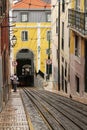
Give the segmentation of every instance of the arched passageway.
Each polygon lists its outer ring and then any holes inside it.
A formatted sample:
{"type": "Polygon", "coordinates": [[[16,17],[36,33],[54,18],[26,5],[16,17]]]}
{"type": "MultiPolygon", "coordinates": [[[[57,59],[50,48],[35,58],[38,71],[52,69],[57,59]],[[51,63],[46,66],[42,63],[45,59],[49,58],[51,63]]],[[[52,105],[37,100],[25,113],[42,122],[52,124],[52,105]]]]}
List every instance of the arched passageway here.
{"type": "Polygon", "coordinates": [[[34,84],[34,54],[32,53],[33,52],[27,49],[22,49],[17,53],[16,58],[17,63],[16,72],[19,79],[19,85],[22,86],[33,86],[34,84]]]}

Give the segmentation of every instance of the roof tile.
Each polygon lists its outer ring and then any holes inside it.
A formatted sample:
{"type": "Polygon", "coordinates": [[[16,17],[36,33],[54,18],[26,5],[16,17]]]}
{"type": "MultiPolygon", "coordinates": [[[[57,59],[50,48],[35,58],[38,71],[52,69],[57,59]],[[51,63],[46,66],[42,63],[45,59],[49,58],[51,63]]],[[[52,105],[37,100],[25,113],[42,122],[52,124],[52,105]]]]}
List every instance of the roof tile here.
{"type": "Polygon", "coordinates": [[[32,9],[32,8],[36,9],[34,8],[51,8],[51,4],[45,2],[41,0],[21,0],[21,1],[14,4],[12,8],[14,9],[21,8],[27,8],[25,9],[29,8],[32,9]]]}

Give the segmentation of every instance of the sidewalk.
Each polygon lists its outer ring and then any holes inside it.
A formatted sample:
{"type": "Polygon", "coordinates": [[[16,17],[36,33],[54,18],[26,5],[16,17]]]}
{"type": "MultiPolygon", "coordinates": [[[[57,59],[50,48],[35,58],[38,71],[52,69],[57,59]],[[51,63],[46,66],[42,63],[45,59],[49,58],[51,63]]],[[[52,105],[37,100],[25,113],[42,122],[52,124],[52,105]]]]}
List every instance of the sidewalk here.
{"type": "Polygon", "coordinates": [[[8,102],[3,110],[0,114],[0,130],[29,130],[28,121],[27,123],[26,115],[24,109],[24,107],[22,103],[21,97],[18,89],[17,92],[15,92],[11,91],[11,94],[8,102]]]}

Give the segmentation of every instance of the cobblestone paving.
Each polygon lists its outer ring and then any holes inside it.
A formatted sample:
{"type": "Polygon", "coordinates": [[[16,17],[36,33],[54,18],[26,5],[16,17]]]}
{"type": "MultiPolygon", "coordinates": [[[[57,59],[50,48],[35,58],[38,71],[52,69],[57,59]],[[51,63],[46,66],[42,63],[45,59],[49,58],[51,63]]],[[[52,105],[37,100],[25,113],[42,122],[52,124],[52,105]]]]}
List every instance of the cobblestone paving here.
{"type": "Polygon", "coordinates": [[[4,109],[0,114],[0,130],[29,130],[28,124],[25,113],[21,98],[19,92],[19,91],[15,92],[15,93],[13,92],[12,91],[8,102],[4,109]]]}

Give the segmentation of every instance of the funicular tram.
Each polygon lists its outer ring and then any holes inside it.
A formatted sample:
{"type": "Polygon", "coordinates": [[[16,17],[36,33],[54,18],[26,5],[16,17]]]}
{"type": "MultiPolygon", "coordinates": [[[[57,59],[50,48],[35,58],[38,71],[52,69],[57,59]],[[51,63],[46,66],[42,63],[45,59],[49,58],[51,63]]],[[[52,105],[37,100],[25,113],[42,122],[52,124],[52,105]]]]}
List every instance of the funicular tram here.
{"type": "Polygon", "coordinates": [[[17,66],[16,70],[19,81],[19,86],[34,86],[34,63],[33,60],[34,62],[33,57],[33,53],[31,52],[27,49],[22,49],[17,55],[17,66]]]}

